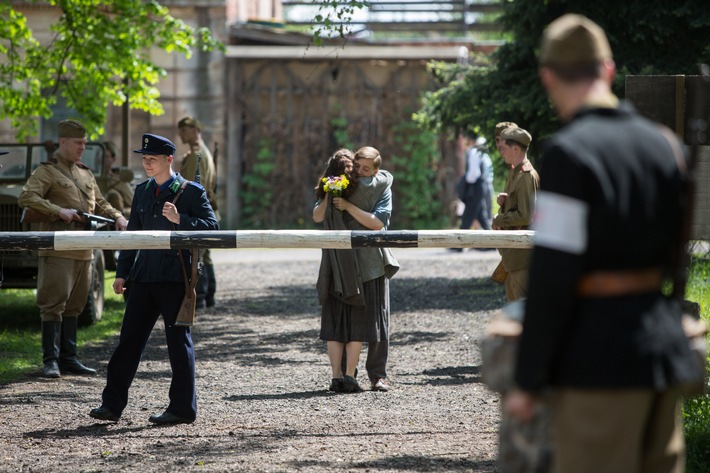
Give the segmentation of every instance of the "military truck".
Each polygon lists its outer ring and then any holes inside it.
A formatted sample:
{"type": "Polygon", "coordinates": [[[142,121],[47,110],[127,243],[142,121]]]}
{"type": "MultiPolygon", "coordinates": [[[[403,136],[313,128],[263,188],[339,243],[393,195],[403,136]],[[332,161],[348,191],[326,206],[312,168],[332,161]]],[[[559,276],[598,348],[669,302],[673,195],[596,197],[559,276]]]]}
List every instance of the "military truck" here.
{"type": "MultiPolygon", "coordinates": [[[[24,185],[34,169],[42,162],[47,160],[57,147],[57,143],[47,142],[46,143],[0,144],[0,150],[9,151],[9,154],[0,156],[0,217],[0,232],[37,231],[36,224],[21,223],[22,210],[18,205],[18,199],[24,185]]],[[[0,290],[10,288],[37,288],[38,256],[37,251],[0,251],[0,267],[1,273],[0,290]]],[[[86,305],[79,317],[79,325],[90,325],[101,319],[104,305],[104,275],[105,263],[104,252],[95,249],[92,256],[91,273],[91,286],[86,305]]],[[[100,177],[103,170],[104,146],[100,143],[88,142],[81,161],[91,169],[95,176],[100,177]]]]}

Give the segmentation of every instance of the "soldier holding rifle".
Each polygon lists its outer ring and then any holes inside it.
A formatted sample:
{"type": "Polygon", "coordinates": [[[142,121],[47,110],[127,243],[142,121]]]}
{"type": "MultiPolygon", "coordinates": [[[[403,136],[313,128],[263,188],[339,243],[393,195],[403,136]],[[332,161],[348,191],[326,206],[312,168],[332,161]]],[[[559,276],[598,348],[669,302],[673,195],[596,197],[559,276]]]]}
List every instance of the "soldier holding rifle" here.
{"type": "MultiPolygon", "coordinates": [[[[85,215],[96,211],[115,220],[116,229],[125,230],[128,221],[104,199],[89,168],[80,162],[86,146],[86,130],[80,122],[73,120],[63,120],[58,125],[59,147],[51,159],[39,166],[28,179],[18,200],[19,206],[41,216],[40,231],[84,230],[87,219],[85,215]]],[[[37,304],[40,310],[42,325],[43,375],[50,378],[59,378],[62,373],[86,374],[91,375],[97,372],[85,366],[77,358],[76,336],[78,317],[86,303],[90,288],[92,249],[68,251],[43,250],[39,252],[37,291],[37,304]]]]}
{"type": "MultiPolygon", "coordinates": [[[[118,421],[128,402],[128,391],[137,371],[142,353],[158,318],[162,313],[172,373],[168,407],[163,414],[150,416],[149,421],[156,424],[192,423],[197,415],[194,350],[190,327],[175,324],[186,289],[185,269],[191,267],[191,250],[121,250],[113,290],[118,294],[124,293],[130,282],[123,324],[118,344],[108,364],[107,383],[102,395],[102,405],[90,411],[90,416],[99,420],[118,421]]],[[[149,179],[138,185],[133,199],[128,230],[218,230],[218,224],[204,188],[199,184],[187,180],[171,170],[176,146],[164,137],[152,134],[144,134],[142,148],[133,151],[143,155],[143,166],[149,179]]]]}

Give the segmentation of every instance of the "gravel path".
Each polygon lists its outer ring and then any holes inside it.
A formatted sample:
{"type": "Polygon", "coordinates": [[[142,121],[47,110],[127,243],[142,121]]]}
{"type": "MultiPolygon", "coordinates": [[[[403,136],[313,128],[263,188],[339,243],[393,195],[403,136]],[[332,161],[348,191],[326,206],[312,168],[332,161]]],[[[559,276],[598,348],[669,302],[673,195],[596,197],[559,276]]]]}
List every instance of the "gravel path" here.
{"type": "MultiPolygon", "coordinates": [[[[499,260],[498,252],[470,250],[458,254],[441,249],[394,249],[402,268],[391,283],[392,333],[389,373],[393,390],[387,393],[334,394],[327,391],[330,375],[324,342],[318,341],[319,309],[314,288],[321,250],[214,250],[218,276],[218,306],[200,314],[193,330],[197,360],[198,421],[191,425],[153,427],[146,418],[165,409],[170,372],[160,323],[156,326],[131,390],[129,405],[118,424],[98,423],[88,416],[89,409],[99,404],[109,358],[117,339],[79,349],[82,360],[100,371],[94,378],[67,376],[55,381],[32,376],[0,387],[0,472],[226,471],[273,472],[386,471],[446,471],[495,472],[499,398],[482,384],[479,372],[480,358],[478,346],[484,325],[493,311],[504,304],[503,288],[487,279],[499,260]]],[[[370,388],[362,371],[359,379],[364,388],[370,388]]]]}

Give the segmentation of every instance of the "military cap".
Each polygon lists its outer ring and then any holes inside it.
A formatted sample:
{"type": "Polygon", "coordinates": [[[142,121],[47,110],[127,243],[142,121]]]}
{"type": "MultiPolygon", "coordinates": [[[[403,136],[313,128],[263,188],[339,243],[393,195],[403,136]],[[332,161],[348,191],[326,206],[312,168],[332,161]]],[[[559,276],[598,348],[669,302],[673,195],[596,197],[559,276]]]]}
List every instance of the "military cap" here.
{"type": "Polygon", "coordinates": [[[63,138],[82,138],[86,136],[86,130],[82,123],[76,120],[68,119],[59,122],[57,126],[58,137],[63,138]]]}
{"type": "Polygon", "coordinates": [[[612,53],[605,33],[598,25],[586,17],[578,14],[566,14],[557,19],[547,26],[543,34],[539,61],[540,65],[565,68],[582,67],[597,63],[612,58],[612,53]]]}
{"type": "Polygon", "coordinates": [[[182,118],[178,123],[178,128],[187,127],[193,127],[199,129],[197,130],[201,130],[202,126],[202,125],[199,120],[191,116],[189,116],[182,118]]]}
{"type": "Polygon", "coordinates": [[[149,155],[166,155],[170,156],[174,155],[176,148],[174,144],[165,137],[147,133],[143,135],[142,141],[143,145],[141,149],[133,150],[134,153],[137,153],[149,155]]]}
{"type": "Polygon", "coordinates": [[[501,132],[500,138],[504,140],[512,140],[526,147],[528,147],[532,139],[530,133],[523,129],[518,127],[509,127],[501,132]]]}
{"type": "Polygon", "coordinates": [[[519,126],[515,123],[513,122],[509,122],[505,121],[507,122],[499,122],[495,127],[495,136],[499,136],[505,129],[519,126]]]}
{"type": "Polygon", "coordinates": [[[105,141],[103,144],[105,148],[115,156],[118,156],[118,151],[117,147],[115,143],[111,141],[105,141]]]}

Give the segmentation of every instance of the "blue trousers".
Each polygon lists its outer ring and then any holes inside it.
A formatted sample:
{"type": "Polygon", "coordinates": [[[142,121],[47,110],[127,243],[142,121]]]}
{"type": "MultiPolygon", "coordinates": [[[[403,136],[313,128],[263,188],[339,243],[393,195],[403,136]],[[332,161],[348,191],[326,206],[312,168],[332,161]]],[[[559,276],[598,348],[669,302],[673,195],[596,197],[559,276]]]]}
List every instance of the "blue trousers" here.
{"type": "Polygon", "coordinates": [[[195,363],[194,348],[189,327],[176,327],[174,323],[184,295],[184,283],[147,283],[133,282],[129,292],[119,342],[108,364],[107,383],[102,395],[102,405],[115,414],[120,415],[128,403],[128,391],[137,371],[143,351],[159,316],[163,315],[166,340],[172,373],[167,411],[186,419],[195,419],[197,411],[195,380],[195,363]]]}

